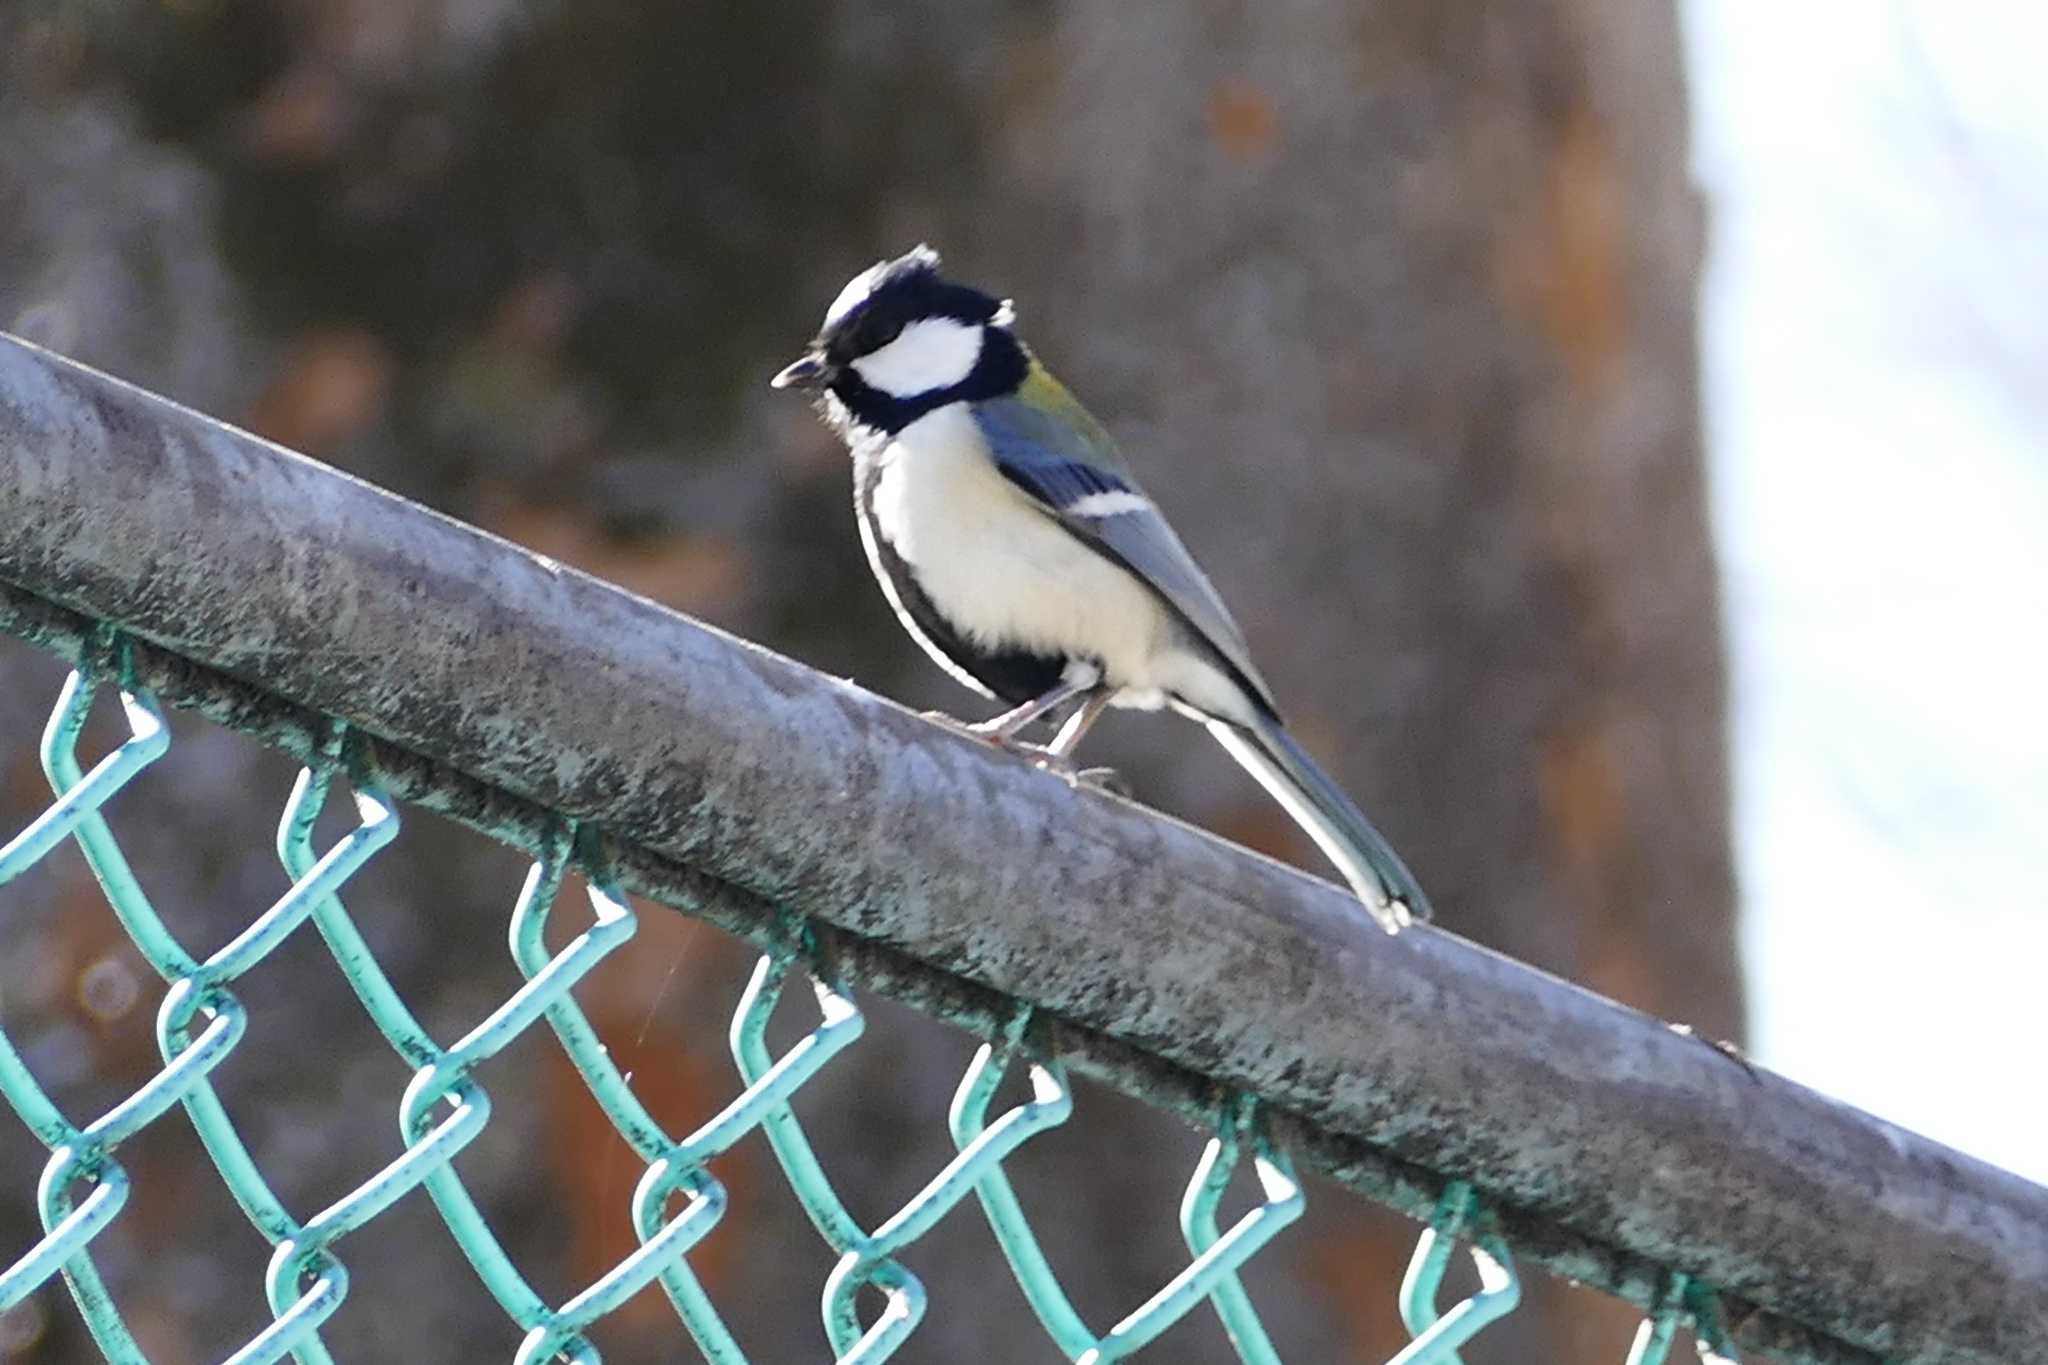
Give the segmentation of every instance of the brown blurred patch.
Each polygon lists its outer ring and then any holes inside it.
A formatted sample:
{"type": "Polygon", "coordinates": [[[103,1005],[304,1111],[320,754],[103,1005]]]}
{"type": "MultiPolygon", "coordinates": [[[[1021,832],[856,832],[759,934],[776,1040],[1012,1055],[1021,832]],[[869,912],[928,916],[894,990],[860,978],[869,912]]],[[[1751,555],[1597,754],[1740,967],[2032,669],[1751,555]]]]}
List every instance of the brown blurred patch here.
{"type": "Polygon", "coordinates": [[[81,864],[65,866],[48,932],[50,949],[46,959],[57,977],[38,992],[48,1008],[60,1008],[86,1030],[94,1042],[94,1073],[102,1078],[139,1084],[157,1071],[162,1063],[154,1042],[150,1013],[161,992],[159,980],[119,924],[98,884],[81,864]]]}
{"type": "Polygon", "coordinates": [[[264,89],[247,109],[242,122],[243,140],[259,159],[286,164],[307,164],[324,160],[338,150],[345,121],[341,93],[334,72],[313,66],[301,66],[287,72],[264,89]]]}
{"type": "MultiPolygon", "coordinates": [[[[1579,1286],[1546,1279],[1533,1285],[1533,1302],[1547,1311],[1551,1340],[1556,1344],[1559,1360],[1616,1360],[1625,1358],[1642,1314],[1627,1302],[1579,1286]]],[[[1755,1355],[1745,1352],[1744,1360],[1756,1360],[1755,1355]]],[[[1672,1355],[1684,1358],[1678,1349],[1672,1355]]]]}
{"type": "Polygon", "coordinates": [[[702,615],[732,611],[744,592],[751,559],[737,543],[723,538],[674,532],[658,536],[621,539],[591,523],[587,510],[567,505],[520,501],[499,505],[479,520],[491,530],[537,552],[613,582],[672,607],[702,615]]]}
{"type": "Polygon", "coordinates": [[[1570,112],[1545,164],[1540,200],[1531,213],[1513,215],[1502,224],[1494,254],[1499,288],[1512,307],[1533,315],[1564,357],[1573,389],[1583,394],[1600,392],[1613,377],[1625,334],[1625,200],[1610,138],[1591,110],[1582,105],[1570,112]]]}
{"type": "Polygon", "coordinates": [[[1643,905],[1639,837],[1629,821],[1627,744],[1620,720],[1610,714],[1586,718],[1549,736],[1541,749],[1538,796],[1553,851],[1571,903],[1577,907],[1578,956],[1574,976],[1583,984],[1624,1003],[1653,1011],[1670,1010],[1675,997],[1642,918],[1659,907],[1643,905]]]}
{"type": "Polygon", "coordinates": [[[524,276],[501,294],[489,327],[493,338],[503,344],[535,352],[552,352],[562,343],[582,307],[582,291],[569,275],[556,269],[524,276]]]}
{"type": "Polygon", "coordinates": [[[1317,1300],[1329,1307],[1353,1360],[1384,1360],[1398,1352],[1410,1340],[1399,1319],[1397,1299],[1386,1288],[1401,1283],[1413,1246],[1371,1225],[1374,1220],[1350,1217],[1315,1240],[1301,1259],[1305,1274],[1317,1288],[1317,1300]]]}
{"type": "Polygon", "coordinates": [[[40,765],[38,756],[32,745],[20,745],[0,760],[0,799],[4,799],[10,813],[15,813],[24,824],[53,800],[49,784],[40,765]]]}
{"type": "Polygon", "coordinates": [[[15,52],[6,69],[14,88],[29,95],[47,97],[73,84],[85,71],[89,50],[84,20],[76,15],[60,18],[37,18],[29,21],[20,29],[15,52]]]}
{"type": "Polygon", "coordinates": [[[1621,782],[1606,727],[1593,720],[1551,735],[1540,753],[1539,798],[1575,896],[1583,900],[1595,897],[1603,879],[1601,870],[1614,858],[1624,836],[1621,782]]]}
{"type": "MultiPolygon", "coordinates": [[[[127,1230],[143,1249],[173,1246],[189,1225],[195,1207],[225,1200],[211,1165],[191,1147],[167,1150],[163,1143],[144,1143],[124,1148],[120,1157],[130,1176],[130,1202],[120,1217],[130,1222],[127,1230]]],[[[122,1307],[130,1328],[151,1365],[197,1365],[210,1357],[198,1338],[190,1301],[179,1293],[175,1282],[149,1275],[124,1291],[122,1307]]]]}
{"type": "MultiPolygon", "coordinates": [[[[549,1057],[551,1184],[568,1208],[569,1273],[578,1290],[596,1281],[629,1256],[639,1245],[624,1211],[628,1195],[642,1175],[636,1157],[622,1151],[620,1139],[567,1058],[557,1048],[549,1057]]],[[[615,1061],[632,1074],[633,1089],[651,1109],[709,1114],[715,1110],[724,1079],[701,1054],[666,1041],[612,1050],[615,1061]]],[[[688,1266],[714,1296],[731,1278],[737,1237],[731,1230],[736,1221],[730,1214],[688,1253],[688,1266]]],[[[653,1284],[630,1300],[608,1322],[636,1329],[672,1325],[674,1320],[660,1287],[653,1284]]],[[[731,1153],[716,1163],[716,1174],[736,1202],[752,1183],[744,1157],[731,1153]]],[[[609,1009],[586,1007],[600,1033],[608,1039],[625,1036],[628,1025],[609,1009]]],[[[685,1206],[679,1197],[665,1211],[672,1218],[685,1206]]]]}
{"type": "MultiPolygon", "coordinates": [[[[1327,879],[1337,875],[1305,832],[1280,805],[1261,792],[1244,803],[1231,807],[1215,820],[1214,832],[1240,845],[1327,879]]],[[[1342,746],[1335,743],[1329,725],[1321,716],[1297,711],[1290,718],[1288,728],[1312,755],[1319,756],[1340,751],[1342,746]]]]}
{"type": "MultiPolygon", "coordinates": [[[[692,1007],[709,985],[729,983],[736,965],[730,945],[699,923],[659,907],[636,901],[639,925],[631,953],[616,956],[596,969],[577,1001],[644,1106],[672,1135],[680,1136],[711,1118],[738,1088],[719,1028],[700,1026],[692,1007]]],[[[642,1172],[560,1048],[547,1053],[553,1187],[564,1192],[569,1207],[569,1267],[577,1285],[588,1285],[629,1256],[638,1244],[622,1207],[642,1172]]],[[[714,1296],[734,1278],[744,1219],[729,1213],[688,1255],[688,1265],[714,1296]]],[[[658,1286],[650,1286],[607,1321],[630,1329],[673,1331],[674,1319],[658,1286]]],[[[745,1205],[757,1177],[745,1153],[733,1151],[713,1163],[713,1173],[726,1187],[732,1205],[745,1205]]],[[[679,1197],[666,1210],[671,1218],[685,1206],[679,1197]]]]}
{"type": "Polygon", "coordinates": [[[1285,811],[1269,800],[1256,800],[1228,808],[1215,823],[1214,832],[1224,838],[1272,858],[1298,867],[1315,868],[1313,847],[1285,811]]]}
{"type": "Polygon", "coordinates": [[[1226,155],[1238,161],[1250,161],[1262,157],[1272,149],[1279,132],[1279,115],[1273,100],[1263,89],[1241,77],[1220,81],[1212,88],[1204,108],[1211,141],[1226,155]]]}
{"type": "Polygon", "coordinates": [[[393,362],[386,348],[365,329],[331,326],[304,333],[282,361],[274,377],[250,411],[246,423],[255,433],[298,450],[316,454],[327,452],[374,422],[381,413],[393,376],[393,362]]]}

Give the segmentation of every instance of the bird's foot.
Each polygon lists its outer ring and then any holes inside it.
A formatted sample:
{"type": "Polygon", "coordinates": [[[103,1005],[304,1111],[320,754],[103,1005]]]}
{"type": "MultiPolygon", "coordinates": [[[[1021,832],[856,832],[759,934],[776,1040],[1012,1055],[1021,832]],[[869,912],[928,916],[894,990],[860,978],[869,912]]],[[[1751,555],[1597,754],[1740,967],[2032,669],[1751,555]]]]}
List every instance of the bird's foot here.
{"type": "Polygon", "coordinates": [[[934,710],[923,710],[918,713],[923,719],[955,732],[978,738],[985,737],[982,731],[978,730],[975,725],[945,712],[934,710]]]}
{"type": "Polygon", "coordinates": [[[1051,748],[1017,738],[1014,732],[994,721],[986,722],[967,722],[943,712],[925,711],[920,713],[925,719],[1019,757],[1046,771],[1061,777],[1076,787],[1082,786],[1128,798],[1134,794],[1130,785],[1115,769],[1101,766],[1082,767],[1065,755],[1051,748]]]}
{"type": "Polygon", "coordinates": [[[1126,779],[1114,769],[1106,766],[1081,766],[1066,755],[1049,748],[1032,745],[1018,745],[1014,750],[1029,759],[1035,766],[1062,778],[1075,788],[1084,787],[1129,799],[1134,796],[1134,791],[1126,779]]]}
{"type": "Polygon", "coordinates": [[[1069,779],[1078,786],[1084,786],[1129,800],[1135,798],[1135,789],[1117,770],[1104,766],[1075,769],[1069,779]]]}
{"type": "Polygon", "coordinates": [[[993,747],[1035,762],[1051,753],[1045,747],[1016,738],[1016,728],[1002,723],[1003,718],[982,722],[968,722],[943,712],[927,710],[920,713],[923,718],[955,732],[993,747]]]}

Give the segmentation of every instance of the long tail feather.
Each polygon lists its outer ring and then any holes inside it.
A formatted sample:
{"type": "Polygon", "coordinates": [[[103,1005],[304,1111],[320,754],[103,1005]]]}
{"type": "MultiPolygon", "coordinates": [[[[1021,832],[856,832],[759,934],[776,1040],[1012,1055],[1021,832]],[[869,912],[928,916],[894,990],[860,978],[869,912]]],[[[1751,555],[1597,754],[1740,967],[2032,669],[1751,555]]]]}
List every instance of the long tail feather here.
{"type": "Polygon", "coordinates": [[[1210,719],[1206,726],[1222,746],[1280,803],[1337,867],[1368,910],[1388,933],[1396,932],[1412,919],[1429,920],[1433,912],[1421,888],[1393,848],[1334,782],[1278,722],[1262,718],[1254,727],[1210,719]]]}

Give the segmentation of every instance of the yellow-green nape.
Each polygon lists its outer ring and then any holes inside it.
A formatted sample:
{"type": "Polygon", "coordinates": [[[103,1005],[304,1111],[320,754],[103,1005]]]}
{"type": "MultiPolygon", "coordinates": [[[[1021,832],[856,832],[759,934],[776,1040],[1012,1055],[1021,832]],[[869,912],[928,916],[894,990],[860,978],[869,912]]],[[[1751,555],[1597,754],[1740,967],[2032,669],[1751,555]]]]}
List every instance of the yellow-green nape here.
{"type": "Polygon", "coordinates": [[[1055,376],[1027,349],[1028,367],[1024,378],[1017,388],[1017,396],[1031,406],[1056,415],[1068,424],[1085,433],[1091,442],[1107,443],[1110,439],[1107,432],[1093,416],[1055,376]]]}

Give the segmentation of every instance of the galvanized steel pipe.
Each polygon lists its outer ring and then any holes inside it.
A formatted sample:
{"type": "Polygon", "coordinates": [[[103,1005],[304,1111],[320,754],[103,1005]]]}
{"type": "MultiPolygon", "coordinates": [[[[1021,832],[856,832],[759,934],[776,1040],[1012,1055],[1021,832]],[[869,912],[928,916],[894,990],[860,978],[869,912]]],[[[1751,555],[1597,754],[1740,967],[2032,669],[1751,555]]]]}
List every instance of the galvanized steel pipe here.
{"type": "Polygon", "coordinates": [[[472,788],[473,801],[565,811],[614,835],[644,886],[690,884],[734,922],[782,906],[811,917],[886,989],[965,1012],[990,992],[1031,1001],[1052,1017],[1040,1036],[1135,1089],[1244,1088],[1285,1112],[1281,1128],[1324,1170],[1411,1207],[1434,1179],[1466,1177],[1501,1214],[1521,1253],[1643,1302],[1656,1264],[1682,1269],[1724,1292],[1741,1342],[1789,1358],[1852,1359],[1860,1350],[1914,1362],[2048,1362],[2048,1191],[1726,1055],[1662,1023],[1426,926],[1389,939],[1338,889],[1137,806],[1067,785],[860,690],[203,416],[20,342],[0,336],[0,567],[8,613],[61,637],[72,613],[113,623],[147,645],[169,695],[255,729],[272,704],[338,716],[420,772],[403,793],[472,788]]]}

